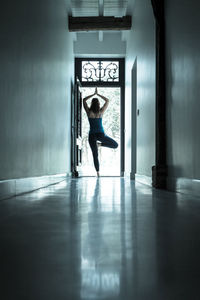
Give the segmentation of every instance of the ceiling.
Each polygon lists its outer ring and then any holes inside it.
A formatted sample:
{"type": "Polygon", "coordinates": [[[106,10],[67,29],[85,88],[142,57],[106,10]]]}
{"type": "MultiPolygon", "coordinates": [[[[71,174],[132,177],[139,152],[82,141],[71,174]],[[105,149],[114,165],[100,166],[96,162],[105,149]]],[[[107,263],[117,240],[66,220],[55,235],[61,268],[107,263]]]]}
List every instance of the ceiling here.
{"type": "MultiPolygon", "coordinates": [[[[94,55],[103,56],[103,55],[108,56],[124,56],[126,51],[126,41],[125,43],[126,35],[125,31],[113,31],[95,31],[97,32],[86,31],[74,33],[74,54],[78,56],[90,56],[94,55]]],[[[128,15],[132,12],[132,8],[136,0],[70,0],[70,9],[72,17],[84,17],[107,16],[122,17],[128,15]]]]}
{"type": "Polygon", "coordinates": [[[91,16],[110,16],[121,17],[126,15],[127,8],[129,0],[71,0],[71,6],[72,16],[76,17],[91,16]]]}

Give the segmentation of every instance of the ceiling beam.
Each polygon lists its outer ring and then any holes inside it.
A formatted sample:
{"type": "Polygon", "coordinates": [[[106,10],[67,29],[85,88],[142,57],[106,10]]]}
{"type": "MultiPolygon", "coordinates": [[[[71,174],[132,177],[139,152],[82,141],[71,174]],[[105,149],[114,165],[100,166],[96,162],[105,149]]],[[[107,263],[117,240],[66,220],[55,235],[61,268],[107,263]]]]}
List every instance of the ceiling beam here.
{"type": "Polygon", "coordinates": [[[103,40],[103,31],[99,31],[98,33],[99,41],[102,42],[103,40]]]}
{"type": "Polygon", "coordinates": [[[75,17],[69,16],[68,19],[68,28],[70,32],[77,31],[89,31],[110,30],[130,30],[131,28],[132,23],[131,16],[126,16],[118,18],[116,17],[106,17],[102,16],[96,17],[75,17]]]}
{"type": "MultiPolygon", "coordinates": [[[[104,0],[99,0],[99,16],[103,16],[104,10],[104,0]]],[[[104,35],[102,30],[99,30],[98,34],[99,40],[99,42],[103,42],[103,35],[104,35]]]]}
{"type": "Polygon", "coordinates": [[[104,0],[99,0],[99,16],[103,16],[104,8],[104,0]]]}

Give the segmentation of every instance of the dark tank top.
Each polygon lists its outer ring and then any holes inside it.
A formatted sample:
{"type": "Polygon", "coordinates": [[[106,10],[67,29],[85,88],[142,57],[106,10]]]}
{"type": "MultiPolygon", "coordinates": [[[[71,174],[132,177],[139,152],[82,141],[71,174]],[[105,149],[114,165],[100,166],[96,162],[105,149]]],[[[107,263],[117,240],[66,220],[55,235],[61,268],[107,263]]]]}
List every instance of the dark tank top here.
{"type": "Polygon", "coordinates": [[[89,133],[104,133],[103,125],[102,124],[102,118],[87,118],[89,119],[90,129],[89,133]]]}

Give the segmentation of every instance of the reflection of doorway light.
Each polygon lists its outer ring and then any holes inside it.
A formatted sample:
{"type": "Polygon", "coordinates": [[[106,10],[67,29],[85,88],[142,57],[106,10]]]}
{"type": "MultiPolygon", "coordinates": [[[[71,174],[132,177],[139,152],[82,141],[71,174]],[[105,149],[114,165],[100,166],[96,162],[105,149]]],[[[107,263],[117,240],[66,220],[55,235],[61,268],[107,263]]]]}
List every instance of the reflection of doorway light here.
{"type": "Polygon", "coordinates": [[[81,252],[81,263],[80,267],[81,277],[81,299],[112,299],[119,296],[121,283],[120,281],[122,262],[121,215],[121,186],[118,180],[113,181],[113,178],[92,179],[89,179],[90,184],[84,184],[83,187],[82,194],[84,194],[84,207],[87,207],[87,213],[85,212],[82,216],[80,240],[81,244],[80,248],[81,252]],[[111,222],[111,220],[115,220],[116,222],[111,222]]]}
{"type": "Polygon", "coordinates": [[[119,295],[120,281],[119,273],[101,272],[102,271],[92,270],[84,270],[86,271],[82,271],[82,281],[81,283],[82,287],[81,292],[81,297],[84,299],[104,299],[106,295],[106,297],[110,296],[111,297],[119,295]]]}
{"type": "MultiPolygon", "coordinates": [[[[116,140],[119,146],[117,149],[112,149],[104,147],[99,148],[100,174],[104,176],[120,176],[120,87],[99,87],[98,92],[106,97],[110,100],[108,108],[104,114],[103,119],[103,123],[104,129],[106,134],[115,140],[116,140]]],[[[82,163],[81,174],[84,176],[92,176],[96,174],[93,163],[92,153],[89,145],[88,140],[89,125],[86,113],[83,108],[82,113],[82,163]]],[[[93,93],[95,88],[87,88],[82,88],[82,96],[83,98],[93,93]]],[[[99,98],[102,107],[104,102],[99,96],[99,98]]],[[[90,106],[90,99],[87,104],[90,106]]]]}

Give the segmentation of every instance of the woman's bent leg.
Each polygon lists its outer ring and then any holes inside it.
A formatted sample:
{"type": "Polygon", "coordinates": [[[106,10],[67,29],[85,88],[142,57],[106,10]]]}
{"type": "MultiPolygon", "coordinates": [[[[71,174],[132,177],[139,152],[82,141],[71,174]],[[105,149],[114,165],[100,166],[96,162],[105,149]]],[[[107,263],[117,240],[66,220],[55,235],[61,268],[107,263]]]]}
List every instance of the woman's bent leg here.
{"type": "Polygon", "coordinates": [[[96,142],[97,141],[96,136],[95,134],[89,134],[89,142],[93,156],[94,165],[97,172],[99,172],[99,165],[98,154],[98,150],[96,142]]]}
{"type": "Polygon", "coordinates": [[[106,147],[107,147],[115,149],[118,147],[118,143],[113,139],[109,137],[108,136],[103,134],[99,134],[97,138],[100,142],[101,140],[101,146],[106,147]]]}

